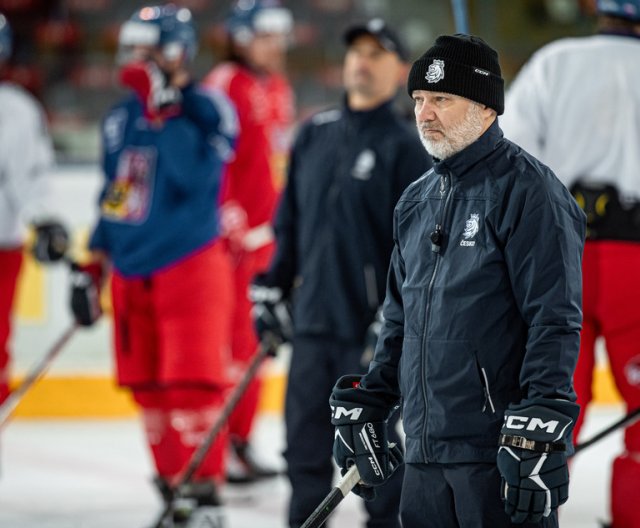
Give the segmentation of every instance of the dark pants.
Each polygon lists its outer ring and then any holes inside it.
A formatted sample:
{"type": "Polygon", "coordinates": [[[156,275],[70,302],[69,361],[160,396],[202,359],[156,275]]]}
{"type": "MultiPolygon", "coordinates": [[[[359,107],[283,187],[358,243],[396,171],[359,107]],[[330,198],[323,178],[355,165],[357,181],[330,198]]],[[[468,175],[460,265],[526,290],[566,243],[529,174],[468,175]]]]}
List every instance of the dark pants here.
{"type": "MultiPolygon", "coordinates": [[[[289,507],[289,524],[291,528],[299,528],[330,491],[333,483],[334,469],[332,457],[332,449],[334,438],[334,429],[330,421],[329,396],[336,381],[341,375],[364,373],[368,366],[361,363],[364,346],[344,345],[328,339],[302,337],[294,339],[285,406],[285,418],[287,447],[284,455],[288,465],[288,475],[292,489],[289,507]]],[[[377,499],[363,503],[369,514],[367,528],[400,528],[398,513],[402,481],[402,468],[399,468],[387,483],[377,489],[377,499]]],[[[397,417],[389,425],[389,441],[400,442],[396,431],[397,417]]]]}
{"type": "Polygon", "coordinates": [[[556,511],[539,523],[515,524],[510,522],[500,498],[500,476],[496,466],[491,464],[406,464],[404,478],[400,511],[403,528],[506,528],[510,527],[531,528],[557,528],[558,524],[556,511]]]}

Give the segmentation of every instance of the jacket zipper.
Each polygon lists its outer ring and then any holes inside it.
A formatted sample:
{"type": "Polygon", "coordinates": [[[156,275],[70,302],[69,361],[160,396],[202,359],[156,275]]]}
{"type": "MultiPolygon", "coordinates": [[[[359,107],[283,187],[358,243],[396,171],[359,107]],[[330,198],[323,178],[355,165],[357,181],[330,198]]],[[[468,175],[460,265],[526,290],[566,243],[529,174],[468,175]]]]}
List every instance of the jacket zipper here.
{"type": "Polygon", "coordinates": [[[429,283],[427,293],[427,303],[425,311],[424,327],[421,351],[422,390],[425,408],[425,415],[424,432],[422,436],[422,442],[423,456],[425,461],[429,462],[427,439],[428,421],[428,412],[429,406],[426,385],[427,364],[426,355],[426,341],[431,309],[431,298],[436,276],[438,271],[441,258],[441,252],[444,234],[442,229],[446,219],[453,190],[452,174],[446,173],[440,177],[440,193],[442,198],[440,220],[435,227],[435,231],[430,234],[431,243],[431,249],[435,254],[436,260],[429,283]]]}
{"type": "Polygon", "coordinates": [[[492,414],[495,414],[495,407],[492,400],[489,387],[488,378],[484,367],[479,367],[483,386],[485,394],[485,402],[483,406],[482,412],[485,412],[487,408],[487,403],[491,409],[492,414]]]}

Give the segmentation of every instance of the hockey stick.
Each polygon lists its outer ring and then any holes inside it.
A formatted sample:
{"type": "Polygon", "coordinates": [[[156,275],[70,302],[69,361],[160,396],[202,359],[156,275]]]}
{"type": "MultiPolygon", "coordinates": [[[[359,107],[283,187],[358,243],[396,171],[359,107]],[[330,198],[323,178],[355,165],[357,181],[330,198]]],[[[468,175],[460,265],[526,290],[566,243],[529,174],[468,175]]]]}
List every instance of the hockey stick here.
{"type": "Polygon", "coordinates": [[[451,0],[454,18],[455,29],[456,33],[469,34],[469,24],[468,17],[467,0],[451,0]]]}
{"type": "Polygon", "coordinates": [[[360,481],[360,475],[355,463],[338,482],[335,486],[304,523],[301,528],[320,528],[337,507],[338,505],[360,481]]]}
{"type": "Polygon", "coordinates": [[[51,365],[53,361],[78,328],[78,325],[75,323],[65,331],[40,361],[26,377],[19,387],[12,391],[0,408],[0,430],[5,426],[9,418],[25,394],[42,376],[51,365]]]}
{"type": "Polygon", "coordinates": [[[640,418],[640,407],[631,411],[589,439],[576,445],[575,448],[574,455],[590,446],[621,427],[632,424],[640,418]]]}
{"type": "Polygon", "coordinates": [[[178,498],[181,491],[191,479],[202,463],[210,448],[233,411],[242,397],[264,359],[269,356],[275,356],[279,342],[273,340],[261,343],[258,351],[255,355],[240,381],[233,390],[220,415],[207,434],[200,446],[195,450],[186,466],[173,486],[169,490],[170,497],[153,528],[162,528],[164,522],[173,511],[173,499],[178,498]]]}

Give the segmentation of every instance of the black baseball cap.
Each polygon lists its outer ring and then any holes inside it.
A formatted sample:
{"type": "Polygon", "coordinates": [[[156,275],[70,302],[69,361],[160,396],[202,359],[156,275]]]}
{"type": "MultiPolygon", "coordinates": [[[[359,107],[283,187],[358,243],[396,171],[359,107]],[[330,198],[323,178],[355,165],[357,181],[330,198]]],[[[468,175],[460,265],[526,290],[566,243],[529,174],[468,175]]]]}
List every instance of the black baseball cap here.
{"type": "Polygon", "coordinates": [[[376,39],[385,50],[396,53],[404,62],[409,61],[409,54],[407,48],[394,30],[381,18],[374,18],[363,24],[357,24],[353,25],[346,30],[343,37],[344,42],[348,46],[358,37],[364,35],[370,35],[376,39]]]}

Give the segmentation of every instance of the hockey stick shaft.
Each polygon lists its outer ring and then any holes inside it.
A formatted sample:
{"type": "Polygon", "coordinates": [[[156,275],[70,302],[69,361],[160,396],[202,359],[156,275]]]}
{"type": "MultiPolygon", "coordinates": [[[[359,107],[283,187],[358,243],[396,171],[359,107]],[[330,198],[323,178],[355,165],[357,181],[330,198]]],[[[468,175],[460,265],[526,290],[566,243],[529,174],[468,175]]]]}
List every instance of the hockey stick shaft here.
{"type": "Polygon", "coordinates": [[[305,522],[301,528],[319,528],[324,525],[329,516],[334,512],[338,505],[360,481],[360,475],[356,466],[354,463],[331,491],[319,505],[305,522]]]}
{"type": "Polygon", "coordinates": [[[589,439],[576,445],[574,455],[592,445],[616,430],[624,426],[630,425],[639,419],[640,419],[640,407],[631,411],[589,439]]]}
{"type": "Polygon", "coordinates": [[[10,394],[0,408],[0,430],[4,427],[8,421],[11,415],[20,402],[27,391],[41,378],[57,356],[78,328],[78,324],[74,324],[65,331],[52,346],[46,354],[30,372],[19,386],[14,390],[10,394]]]}
{"type": "Polygon", "coordinates": [[[454,18],[455,29],[457,33],[469,34],[469,26],[468,17],[467,0],[451,0],[454,18]]]}
{"type": "MultiPolygon", "coordinates": [[[[172,487],[171,493],[174,497],[178,495],[181,488],[190,481],[202,463],[212,445],[245,392],[248,386],[255,376],[262,362],[266,357],[274,355],[278,343],[262,343],[243,376],[232,392],[216,421],[212,426],[200,446],[195,450],[186,466],[177,481],[172,487]]],[[[154,526],[156,528],[161,528],[164,521],[172,511],[172,504],[169,500],[154,526]]]]}

